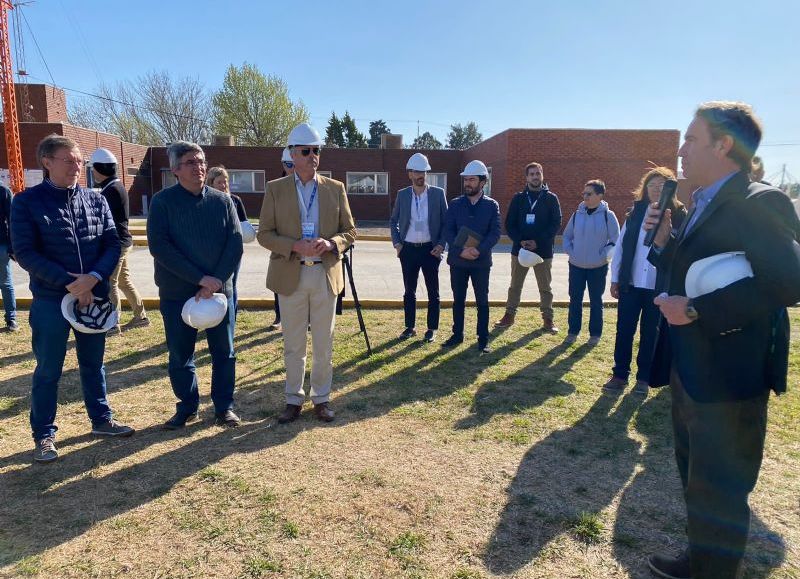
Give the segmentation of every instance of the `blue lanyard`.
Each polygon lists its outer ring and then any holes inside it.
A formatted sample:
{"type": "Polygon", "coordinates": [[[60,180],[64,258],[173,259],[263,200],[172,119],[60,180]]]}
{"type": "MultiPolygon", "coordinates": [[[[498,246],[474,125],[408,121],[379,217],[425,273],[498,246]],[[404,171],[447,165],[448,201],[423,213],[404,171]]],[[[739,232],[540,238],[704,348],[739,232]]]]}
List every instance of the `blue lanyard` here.
{"type": "Polygon", "coordinates": [[[316,181],[315,181],[313,190],[308,205],[306,209],[306,214],[307,216],[310,211],[314,201],[317,194],[317,190],[318,186],[316,181]]]}
{"type": "Polygon", "coordinates": [[[412,187],[412,196],[414,199],[417,212],[417,219],[419,220],[421,219],[419,195],[416,194],[412,187]]]}

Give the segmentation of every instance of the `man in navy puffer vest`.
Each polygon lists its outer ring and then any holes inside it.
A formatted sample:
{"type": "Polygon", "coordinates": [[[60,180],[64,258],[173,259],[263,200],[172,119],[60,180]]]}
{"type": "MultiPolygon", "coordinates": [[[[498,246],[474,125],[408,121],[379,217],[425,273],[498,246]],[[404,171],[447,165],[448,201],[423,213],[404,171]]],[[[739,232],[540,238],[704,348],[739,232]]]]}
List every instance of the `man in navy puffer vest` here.
{"type": "MultiPolygon", "coordinates": [[[[89,305],[95,297],[108,297],[108,280],[120,258],[120,244],[108,204],[101,195],[81,188],[78,182],[83,162],[81,152],[76,142],[66,137],[54,134],[45,138],[37,148],[37,160],[44,170],[45,181],[18,194],[12,203],[11,220],[12,243],[18,263],[29,273],[32,297],[29,320],[32,331],[32,347],[36,360],[36,368],[33,375],[30,420],[36,447],[34,458],[39,462],[54,461],[58,456],[55,446],[57,392],[71,326],[61,313],[61,301],[67,293],[74,295],[81,306],[89,305]]],[[[92,434],[112,436],[130,436],[134,430],[114,421],[106,396],[106,383],[103,362],[106,333],[74,333],[85,405],[92,424],[92,434]]]]}

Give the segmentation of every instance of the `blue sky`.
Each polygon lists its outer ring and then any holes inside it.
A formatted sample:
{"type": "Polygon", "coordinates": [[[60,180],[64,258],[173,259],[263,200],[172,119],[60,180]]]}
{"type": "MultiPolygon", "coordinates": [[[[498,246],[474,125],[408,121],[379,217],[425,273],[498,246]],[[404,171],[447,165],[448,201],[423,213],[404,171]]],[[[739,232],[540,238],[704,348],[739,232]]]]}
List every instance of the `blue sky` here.
{"type": "MultiPolygon", "coordinates": [[[[443,142],[450,124],[475,121],[486,137],[508,128],[686,128],[696,104],[708,99],[735,99],[752,103],[765,124],[765,135],[760,153],[765,158],[768,176],[777,173],[783,163],[800,180],[800,51],[796,45],[800,1],[675,1],[670,3],[632,0],[537,2],[532,1],[412,0],[390,2],[349,0],[286,2],[230,0],[161,1],[39,0],[22,8],[57,85],[91,92],[101,83],[134,78],[150,70],[167,70],[177,76],[197,76],[212,90],[220,87],[227,65],[248,62],[285,79],[293,96],[308,105],[314,123],[322,130],[332,110],[342,115],[347,108],[365,133],[370,120],[381,118],[409,144],[419,131],[430,131],[443,142]]],[[[51,79],[29,32],[23,24],[27,70],[34,81],[51,79]]]]}

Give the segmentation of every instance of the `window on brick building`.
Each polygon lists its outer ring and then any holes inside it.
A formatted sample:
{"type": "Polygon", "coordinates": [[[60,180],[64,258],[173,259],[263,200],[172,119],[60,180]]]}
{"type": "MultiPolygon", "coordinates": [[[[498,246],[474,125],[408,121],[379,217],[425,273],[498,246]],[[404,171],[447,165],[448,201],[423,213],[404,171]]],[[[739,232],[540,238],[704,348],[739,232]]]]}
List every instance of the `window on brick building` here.
{"type": "Polygon", "coordinates": [[[321,175],[328,178],[332,178],[332,172],[330,171],[317,171],[317,174],[321,175]]]}
{"type": "MultiPolygon", "coordinates": [[[[231,192],[236,194],[243,193],[263,193],[265,190],[265,172],[262,170],[234,170],[228,169],[229,177],[229,187],[231,192]]],[[[177,179],[170,169],[162,169],[162,188],[169,187],[177,183],[177,179]]]]}
{"type": "Polygon", "coordinates": [[[435,186],[447,191],[447,173],[430,173],[430,171],[427,175],[427,182],[429,186],[435,186]]]}
{"type": "Polygon", "coordinates": [[[372,194],[381,195],[387,195],[389,190],[389,177],[388,173],[358,172],[348,172],[346,175],[346,186],[348,194],[361,195],[368,195],[372,194]]]}

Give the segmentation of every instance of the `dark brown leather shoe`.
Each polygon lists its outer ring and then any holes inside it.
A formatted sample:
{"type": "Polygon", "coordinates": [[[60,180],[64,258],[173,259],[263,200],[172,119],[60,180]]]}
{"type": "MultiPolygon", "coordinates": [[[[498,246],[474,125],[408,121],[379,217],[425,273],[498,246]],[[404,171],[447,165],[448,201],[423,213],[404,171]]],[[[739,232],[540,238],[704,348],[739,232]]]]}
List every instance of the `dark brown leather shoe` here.
{"type": "Polygon", "coordinates": [[[280,424],[284,424],[292,422],[298,418],[301,414],[302,406],[299,405],[287,404],[284,409],[279,415],[277,420],[280,424]]]}
{"type": "Polygon", "coordinates": [[[515,321],[515,315],[510,313],[506,312],[501,319],[495,322],[495,327],[502,328],[507,328],[513,325],[515,321]]]}
{"type": "Polygon", "coordinates": [[[543,330],[548,333],[552,334],[556,334],[559,332],[559,328],[554,324],[553,318],[545,317],[543,315],[543,330]]]}
{"type": "Polygon", "coordinates": [[[650,569],[654,575],[667,579],[691,579],[690,558],[688,550],[676,557],[673,557],[657,554],[650,556],[647,562],[650,569]]]}
{"type": "Polygon", "coordinates": [[[329,407],[327,402],[314,405],[314,414],[317,418],[319,420],[326,422],[332,422],[335,418],[335,414],[329,407]]]}

